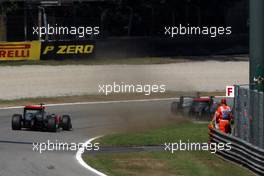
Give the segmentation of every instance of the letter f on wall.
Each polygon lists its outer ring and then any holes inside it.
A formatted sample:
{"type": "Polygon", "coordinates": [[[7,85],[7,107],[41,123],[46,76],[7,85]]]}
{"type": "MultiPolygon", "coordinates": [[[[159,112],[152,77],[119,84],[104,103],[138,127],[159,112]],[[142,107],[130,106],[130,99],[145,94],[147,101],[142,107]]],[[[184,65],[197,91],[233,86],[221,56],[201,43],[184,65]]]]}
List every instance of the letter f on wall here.
{"type": "Polygon", "coordinates": [[[235,93],[234,95],[234,88],[235,90],[234,86],[226,86],[226,97],[234,97],[235,93]]]}

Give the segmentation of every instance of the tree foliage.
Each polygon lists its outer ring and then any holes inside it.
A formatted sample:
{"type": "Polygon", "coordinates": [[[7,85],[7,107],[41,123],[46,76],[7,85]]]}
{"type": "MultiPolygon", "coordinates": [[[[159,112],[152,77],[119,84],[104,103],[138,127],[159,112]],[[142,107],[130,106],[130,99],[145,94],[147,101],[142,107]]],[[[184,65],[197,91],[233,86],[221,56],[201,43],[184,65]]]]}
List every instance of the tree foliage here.
{"type": "Polygon", "coordinates": [[[0,14],[5,14],[13,11],[17,9],[18,7],[18,3],[14,0],[6,0],[8,1],[0,2],[0,14]]]}

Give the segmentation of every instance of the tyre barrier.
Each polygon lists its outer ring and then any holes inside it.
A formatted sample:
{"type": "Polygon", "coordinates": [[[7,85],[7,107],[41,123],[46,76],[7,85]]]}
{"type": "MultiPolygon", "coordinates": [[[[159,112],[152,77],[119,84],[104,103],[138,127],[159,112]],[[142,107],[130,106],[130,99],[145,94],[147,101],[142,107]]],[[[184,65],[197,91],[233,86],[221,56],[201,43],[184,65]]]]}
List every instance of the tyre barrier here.
{"type": "Polygon", "coordinates": [[[227,143],[231,143],[231,150],[227,151],[228,150],[219,150],[218,149],[217,154],[225,158],[241,165],[249,169],[255,173],[259,175],[264,175],[264,150],[257,147],[251,144],[231,135],[225,134],[213,128],[209,127],[210,133],[209,131],[210,142],[218,143],[222,143],[226,144],[227,143]]]}

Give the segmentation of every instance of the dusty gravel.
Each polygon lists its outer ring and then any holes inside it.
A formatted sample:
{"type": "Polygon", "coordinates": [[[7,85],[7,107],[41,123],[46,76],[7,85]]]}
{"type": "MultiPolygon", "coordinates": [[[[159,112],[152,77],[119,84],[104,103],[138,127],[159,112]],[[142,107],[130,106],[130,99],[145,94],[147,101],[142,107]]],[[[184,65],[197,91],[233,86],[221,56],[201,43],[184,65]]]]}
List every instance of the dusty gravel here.
{"type": "Polygon", "coordinates": [[[248,83],[249,65],[248,61],[217,62],[219,61],[202,61],[200,62],[187,62],[171,64],[153,65],[76,65],[54,66],[35,65],[15,66],[4,66],[0,67],[0,93],[0,99],[13,99],[33,97],[48,97],[73,95],[94,94],[98,94],[98,84],[111,84],[114,82],[124,82],[130,84],[165,84],[167,90],[178,91],[223,91],[227,85],[248,83]]]}

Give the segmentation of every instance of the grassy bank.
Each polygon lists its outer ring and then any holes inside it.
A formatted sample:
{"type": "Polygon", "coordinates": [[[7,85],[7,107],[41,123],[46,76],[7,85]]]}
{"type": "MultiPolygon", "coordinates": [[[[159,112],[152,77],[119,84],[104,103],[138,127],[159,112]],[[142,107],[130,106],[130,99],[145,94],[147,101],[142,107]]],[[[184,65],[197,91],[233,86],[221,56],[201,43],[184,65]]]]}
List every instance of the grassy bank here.
{"type": "MultiPolygon", "coordinates": [[[[84,159],[93,167],[111,176],[145,176],[149,175],[154,176],[172,175],[197,176],[223,176],[227,175],[244,176],[253,175],[252,173],[236,165],[230,163],[214,155],[207,151],[178,151],[173,154],[163,151],[158,152],[141,152],[133,153],[135,152],[107,153],[85,154],[84,159]]],[[[167,127],[143,132],[116,134],[109,135],[99,139],[95,142],[100,142],[100,146],[129,146],[152,145],[160,145],[166,142],[179,142],[179,140],[186,141],[203,143],[208,141],[208,135],[207,124],[200,124],[184,121],[180,121],[176,124],[172,124],[167,127]]]]}
{"type": "Polygon", "coordinates": [[[165,143],[166,142],[177,142],[180,140],[187,142],[188,140],[194,142],[206,142],[208,141],[208,137],[207,132],[208,134],[207,124],[197,124],[187,121],[183,120],[179,120],[177,124],[172,124],[165,128],[161,128],[149,131],[143,132],[130,133],[114,134],[103,137],[97,140],[96,142],[98,142],[103,146],[131,146],[154,145],[161,145],[165,143]]]}

